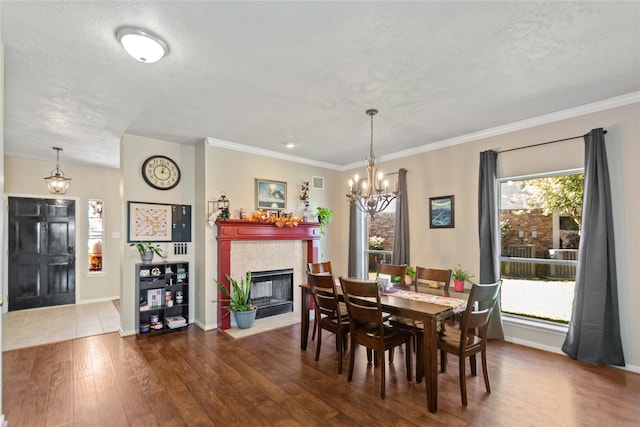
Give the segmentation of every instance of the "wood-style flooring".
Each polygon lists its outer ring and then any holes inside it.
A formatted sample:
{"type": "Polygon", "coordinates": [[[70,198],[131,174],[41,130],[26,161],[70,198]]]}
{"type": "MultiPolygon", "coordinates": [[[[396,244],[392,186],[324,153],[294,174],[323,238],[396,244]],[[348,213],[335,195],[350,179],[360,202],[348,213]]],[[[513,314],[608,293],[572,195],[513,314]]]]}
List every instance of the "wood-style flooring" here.
{"type": "Polygon", "coordinates": [[[396,354],[394,364],[387,368],[386,400],[379,397],[379,370],[366,363],[366,351],[358,349],[353,382],[347,382],[347,368],[342,375],[337,375],[337,354],[330,335],[326,333],[319,362],[315,362],[315,342],[303,353],[299,347],[299,324],[235,340],[218,331],[205,332],[194,326],[185,331],[144,339],[133,337],[120,338],[117,333],[82,338],[3,353],[3,409],[10,426],[249,426],[538,426],[632,426],[640,420],[640,375],[611,367],[589,365],[573,361],[567,357],[503,342],[490,342],[488,350],[492,394],[486,394],[479,365],[479,377],[467,376],[469,406],[465,408],[460,403],[457,358],[450,356],[447,374],[439,374],[438,413],[427,412],[425,385],[406,381],[403,355],[396,354]]]}

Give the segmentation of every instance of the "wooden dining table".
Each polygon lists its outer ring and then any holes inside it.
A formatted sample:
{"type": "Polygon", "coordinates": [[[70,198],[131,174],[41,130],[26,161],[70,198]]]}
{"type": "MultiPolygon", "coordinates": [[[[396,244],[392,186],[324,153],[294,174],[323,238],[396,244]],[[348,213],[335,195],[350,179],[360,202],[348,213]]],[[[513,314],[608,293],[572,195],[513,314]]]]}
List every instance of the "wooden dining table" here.
{"type": "MultiPolygon", "coordinates": [[[[439,321],[452,316],[453,312],[452,307],[434,303],[397,297],[389,294],[381,293],[380,298],[383,311],[390,314],[422,321],[424,325],[423,351],[426,389],[427,405],[429,412],[435,413],[437,409],[438,376],[437,367],[437,337],[439,321]]],[[[301,348],[304,352],[307,348],[310,319],[309,313],[311,305],[311,290],[309,284],[300,285],[302,290],[301,319],[301,348]]],[[[343,294],[341,288],[338,284],[337,288],[339,295],[343,294]]]]}

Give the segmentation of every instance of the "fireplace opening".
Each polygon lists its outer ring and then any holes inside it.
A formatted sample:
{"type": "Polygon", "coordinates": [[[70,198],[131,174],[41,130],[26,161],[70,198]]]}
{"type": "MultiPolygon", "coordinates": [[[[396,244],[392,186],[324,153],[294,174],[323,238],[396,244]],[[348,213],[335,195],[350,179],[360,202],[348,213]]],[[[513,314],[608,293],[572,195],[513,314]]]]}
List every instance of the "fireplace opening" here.
{"type": "Polygon", "coordinates": [[[250,297],[251,303],[257,307],[257,311],[256,318],[263,318],[293,311],[293,269],[283,269],[279,270],[274,270],[251,272],[251,278],[250,297]]]}

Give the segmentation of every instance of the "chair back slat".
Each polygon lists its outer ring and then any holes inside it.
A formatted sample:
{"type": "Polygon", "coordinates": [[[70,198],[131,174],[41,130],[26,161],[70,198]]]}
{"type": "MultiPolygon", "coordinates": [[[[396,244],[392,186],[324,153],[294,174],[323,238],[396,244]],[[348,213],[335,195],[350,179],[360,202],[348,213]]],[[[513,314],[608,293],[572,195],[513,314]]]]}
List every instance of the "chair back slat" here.
{"type": "Polygon", "coordinates": [[[307,266],[307,271],[311,273],[317,274],[318,273],[332,273],[332,268],[330,260],[325,262],[315,263],[308,263],[307,266]]]}
{"type": "Polygon", "coordinates": [[[340,280],[350,320],[357,327],[365,323],[372,323],[379,324],[382,333],[382,311],[377,283],[373,281],[340,277],[340,280]],[[369,298],[372,300],[363,300],[358,298],[369,298]]]}
{"type": "Polygon", "coordinates": [[[392,284],[396,287],[404,289],[409,289],[406,283],[406,277],[407,265],[400,265],[380,263],[378,266],[377,274],[389,274],[392,278],[396,276],[400,277],[400,282],[392,284]]]}
{"type": "Polygon", "coordinates": [[[468,332],[470,330],[478,329],[478,336],[484,336],[490,318],[491,312],[497,301],[501,284],[501,281],[490,284],[473,284],[461,324],[461,329],[468,332]]]}
{"type": "Polygon", "coordinates": [[[436,269],[417,266],[416,268],[415,283],[415,292],[421,292],[449,296],[449,288],[451,279],[452,271],[451,269],[436,269]],[[438,288],[432,288],[428,285],[419,287],[421,281],[434,282],[438,284],[438,288]]]}
{"type": "Polygon", "coordinates": [[[316,305],[316,309],[324,316],[339,318],[346,313],[341,313],[338,296],[334,279],[333,274],[321,273],[315,274],[307,272],[307,276],[316,305]]]}

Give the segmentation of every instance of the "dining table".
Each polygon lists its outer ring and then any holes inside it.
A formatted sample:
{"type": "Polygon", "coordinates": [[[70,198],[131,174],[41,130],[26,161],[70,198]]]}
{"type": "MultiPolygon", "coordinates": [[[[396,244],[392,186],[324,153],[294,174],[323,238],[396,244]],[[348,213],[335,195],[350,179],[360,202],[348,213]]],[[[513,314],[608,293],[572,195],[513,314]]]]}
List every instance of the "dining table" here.
{"type": "MultiPolygon", "coordinates": [[[[423,350],[427,405],[428,411],[433,413],[437,411],[438,376],[437,367],[437,351],[438,325],[440,321],[450,317],[457,312],[463,311],[467,300],[443,297],[432,298],[423,293],[407,291],[394,291],[389,292],[380,291],[380,300],[383,311],[389,314],[413,319],[424,323],[424,329],[423,350]]],[[[300,285],[302,290],[301,295],[301,350],[306,350],[309,332],[311,303],[312,299],[311,289],[308,283],[300,285]]],[[[338,282],[337,287],[338,293],[342,299],[342,290],[338,282]]]]}

